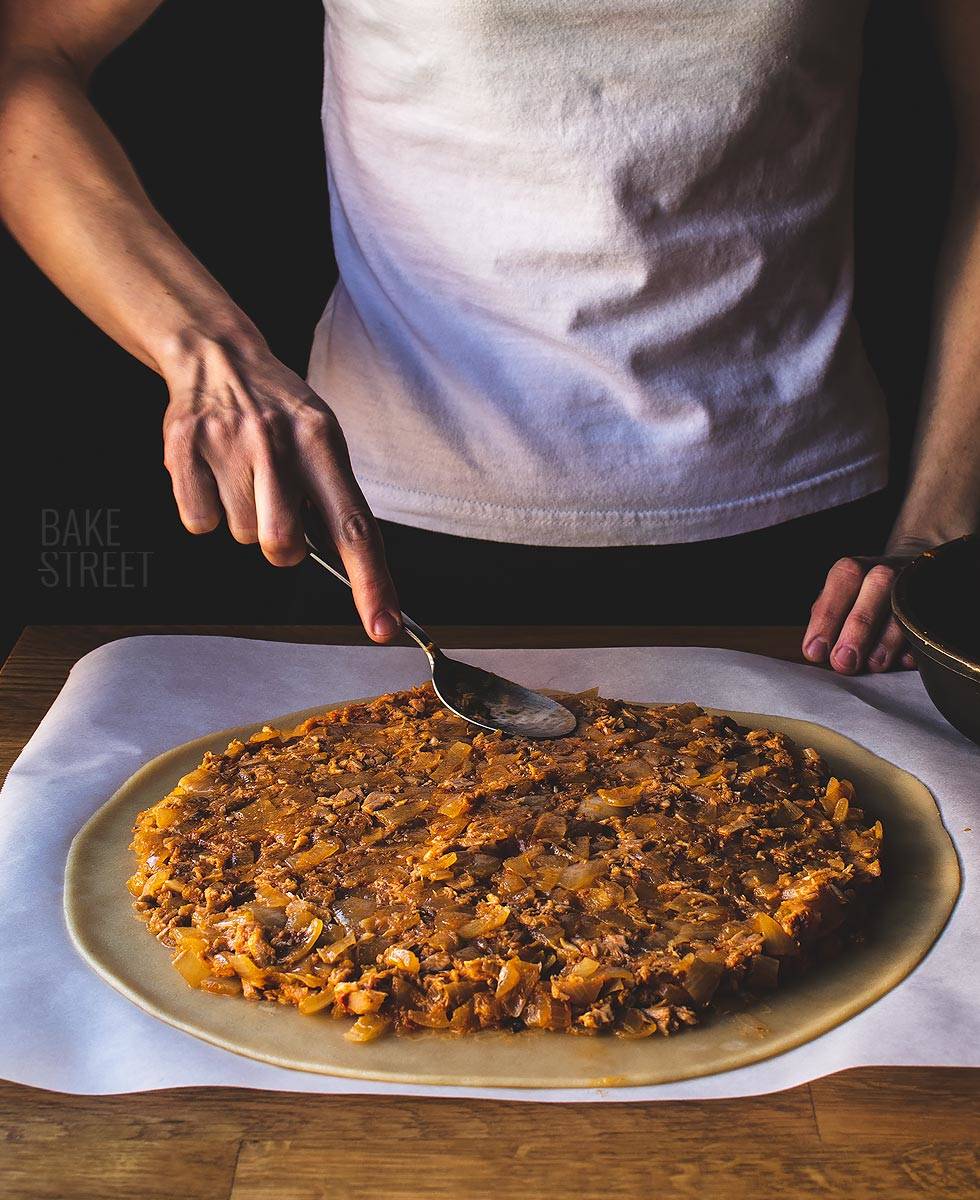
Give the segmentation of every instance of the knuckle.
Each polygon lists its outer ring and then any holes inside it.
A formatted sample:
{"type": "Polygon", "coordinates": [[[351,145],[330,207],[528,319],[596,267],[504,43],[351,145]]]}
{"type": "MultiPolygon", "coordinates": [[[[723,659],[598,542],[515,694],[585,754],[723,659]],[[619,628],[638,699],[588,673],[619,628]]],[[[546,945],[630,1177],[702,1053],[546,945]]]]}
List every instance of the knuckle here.
{"type": "Polygon", "coordinates": [[[819,595],[811,607],[809,625],[818,632],[826,632],[832,627],[837,628],[842,622],[847,610],[849,597],[840,595],[831,588],[827,588],[819,595]]]}
{"type": "Polygon", "coordinates": [[[271,432],[278,433],[286,429],[289,423],[287,418],[281,408],[274,406],[267,406],[258,411],[255,418],[259,425],[271,432]]]}
{"type": "Polygon", "coordinates": [[[163,431],[164,464],[169,471],[180,466],[189,456],[193,451],[196,439],[194,425],[179,418],[172,422],[168,422],[163,431]]]}
{"type": "Polygon", "coordinates": [[[171,403],[164,413],[163,422],[164,433],[171,431],[180,431],[193,432],[199,424],[199,414],[187,406],[171,403]]]}
{"type": "Polygon", "coordinates": [[[858,629],[864,634],[873,629],[876,623],[872,615],[864,610],[854,610],[850,616],[849,622],[852,627],[858,629]]]}
{"type": "Polygon", "coordinates": [[[832,577],[842,581],[857,582],[864,578],[864,570],[862,566],[855,558],[845,557],[836,561],[831,568],[828,578],[832,577]]]}
{"type": "Polygon", "coordinates": [[[338,423],[332,413],[324,407],[305,406],[298,411],[295,418],[296,424],[298,428],[312,435],[320,434],[339,427],[338,423]]]}
{"type": "Polygon", "coordinates": [[[888,631],[882,638],[882,642],[890,648],[893,652],[897,654],[907,647],[904,637],[900,631],[896,632],[888,631]]]}
{"type": "Polygon", "coordinates": [[[337,527],[337,536],[339,545],[344,548],[357,549],[367,548],[374,544],[375,536],[375,527],[373,519],[365,509],[353,509],[341,515],[338,520],[337,527]]]}
{"type": "Polygon", "coordinates": [[[868,571],[867,578],[878,586],[885,587],[890,587],[894,579],[894,569],[885,564],[876,564],[868,571]]]}
{"type": "Polygon", "coordinates": [[[296,417],[297,438],[302,444],[308,446],[325,446],[333,453],[346,452],[346,442],[339,423],[328,409],[306,409],[296,417]]]}
{"type": "Polygon", "coordinates": [[[242,417],[238,411],[221,408],[209,411],[202,417],[200,422],[201,434],[207,441],[220,443],[233,440],[240,434],[242,423],[242,417]]]}

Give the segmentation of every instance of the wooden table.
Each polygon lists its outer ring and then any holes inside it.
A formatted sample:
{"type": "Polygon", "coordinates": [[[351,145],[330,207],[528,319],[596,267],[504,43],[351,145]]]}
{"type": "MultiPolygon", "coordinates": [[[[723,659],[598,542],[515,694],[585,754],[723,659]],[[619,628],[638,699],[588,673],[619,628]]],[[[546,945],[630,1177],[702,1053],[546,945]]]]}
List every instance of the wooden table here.
{"type": "MultiPolygon", "coordinates": [[[[62,1095],[0,1082],[0,1195],[7,1200],[135,1200],[336,1200],[416,1200],[423,1195],[434,1200],[528,1200],[547,1195],[585,1199],[791,1197],[795,1200],[980,1196],[977,1144],[980,1113],[980,1070],[856,1069],[773,1095],[731,1101],[556,1105],[432,1099],[342,1098],[224,1089],[188,1089],[97,1098],[62,1095]]],[[[4,774],[55,696],[74,660],[101,643],[132,633],[221,633],[296,641],[349,644],[362,638],[348,627],[223,628],[36,627],[26,630],[0,673],[0,767],[4,774]]],[[[786,628],[661,628],[457,629],[432,631],[445,646],[628,645],[697,644],[744,649],[797,660],[800,631],[786,628]]]]}

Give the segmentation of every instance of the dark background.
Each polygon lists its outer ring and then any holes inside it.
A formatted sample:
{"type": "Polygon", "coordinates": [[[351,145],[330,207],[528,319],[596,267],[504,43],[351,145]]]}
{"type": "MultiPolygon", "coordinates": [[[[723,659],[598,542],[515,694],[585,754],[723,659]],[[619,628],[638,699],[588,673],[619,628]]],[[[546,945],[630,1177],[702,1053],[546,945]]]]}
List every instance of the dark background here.
{"type": "MultiPolygon", "coordinates": [[[[7,575],[0,650],[6,650],[24,623],[277,623],[290,618],[294,574],[269,567],[254,547],[240,548],[223,529],[205,539],[188,536],[177,522],[161,451],[160,423],[167,396],[162,381],[116,346],[62,298],[5,234],[0,237],[6,300],[4,455],[8,521],[7,575]],[[145,586],[126,588],[71,585],[43,586],[41,515],[44,509],[78,513],[115,509],[115,552],[148,553],[145,586]]],[[[334,281],[319,115],[322,68],[322,8],[313,0],[276,4],[263,0],[171,0],[102,68],[94,83],[94,100],[127,149],[152,198],[180,235],[262,329],[279,358],[304,374],[310,336],[334,281]]],[[[893,431],[892,482],[885,502],[895,507],[902,488],[926,349],[933,273],[948,197],[952,138],[942,82],[918,3],[880,0],[872,5],[866,36],[856,191],[857,309],[865,343],[888,398],[893,431]]],[[[802,614],[786,612],[781,619],[796,623],[802,614]]]]}

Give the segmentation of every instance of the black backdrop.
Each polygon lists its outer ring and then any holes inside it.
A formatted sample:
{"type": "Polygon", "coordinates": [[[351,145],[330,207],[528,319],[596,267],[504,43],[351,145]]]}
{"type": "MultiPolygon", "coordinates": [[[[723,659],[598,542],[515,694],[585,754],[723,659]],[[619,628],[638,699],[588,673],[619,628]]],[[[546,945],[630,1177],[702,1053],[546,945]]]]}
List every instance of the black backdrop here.
{"type": "MultiPolygon", "coordinates": [[[[50,286],[8,237],[1,246],[7,306],[4,364],[4,450],[7,527],[7,598],[0,637],[5,648],[26,622],[278,622],[287,619],[292,591],[290,575],[266,565],[256,549],[238,547],[224,531],[194,539],[179,527],[161,459],[160,421],[167,396],[162,381],[115,346],[50,286]],[[90,549],[106,534],[113,545],[99,548],[97,583],[64,554],[71,518],[97,517],[100,509],[112,516],[86,535],[90,549]],[[56,527],[61,546],[45,546],[56,527]]],[[[94,84],[95,101],[130,154],[153,200],[184,239],[255,321],[281,359],[303,374],[311,332],[334,281],[319,116],[322,67],[322,10],[315,0],[169,0],[141,31],[102,67],[94,84]]],[[[952,139],[941,81],[917,4],[909,0],[876,0],[867,25],[857,178],[857,305],[865,342],[888,397],[893,428],[893,504],[901,491],[925,353],[935,258],[947,202],[952,139]]]]}

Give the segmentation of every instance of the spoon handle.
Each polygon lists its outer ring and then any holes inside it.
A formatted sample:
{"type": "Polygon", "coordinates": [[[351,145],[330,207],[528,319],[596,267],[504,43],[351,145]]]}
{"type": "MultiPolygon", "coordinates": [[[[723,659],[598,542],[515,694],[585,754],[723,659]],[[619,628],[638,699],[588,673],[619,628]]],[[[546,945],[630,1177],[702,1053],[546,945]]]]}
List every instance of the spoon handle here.
{"type": "MultiPolygon", "coordinates": [[[[426,631],[404,612],[399,613],[404,630],[419,646],[426,654],[432,664],[439,651],[426,631]]],[[[352,590],[352,585],[346,575],[323,557],[308,535],[304,535],[308,548],[308,556],[337,579],[352,590]]]]}

